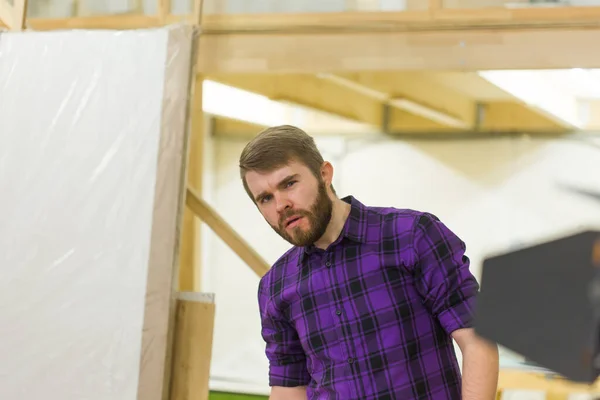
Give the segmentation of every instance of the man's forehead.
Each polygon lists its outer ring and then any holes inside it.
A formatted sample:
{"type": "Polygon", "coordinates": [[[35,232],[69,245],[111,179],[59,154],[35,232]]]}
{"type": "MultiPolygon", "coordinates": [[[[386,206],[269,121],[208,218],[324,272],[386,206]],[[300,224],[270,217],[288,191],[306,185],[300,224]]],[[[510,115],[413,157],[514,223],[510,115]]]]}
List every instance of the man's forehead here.
{"type": "Polygon", "coordinates": [[[307,168],[296,162],[290,162],[289,164],[282,166],[271,171],[263,172],[265,171],[248,171],[246,174],[246,180],[252,192],[257,193],[268,189],[275,186],[285,179],[290,176],[303,174],[307,168]]]}

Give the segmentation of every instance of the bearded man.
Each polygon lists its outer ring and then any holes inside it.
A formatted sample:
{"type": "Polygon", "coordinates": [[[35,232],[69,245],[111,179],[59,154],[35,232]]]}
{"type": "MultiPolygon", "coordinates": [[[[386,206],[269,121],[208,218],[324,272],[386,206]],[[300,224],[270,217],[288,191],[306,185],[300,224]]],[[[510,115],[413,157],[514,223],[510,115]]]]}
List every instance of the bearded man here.
{"type": "MultiPolygon", "coordinates": [[[[266,129],[246,145],[240,157],[240,172],[245,190],[269,225],[293,247],[280,257],[260,280],[258,298],[263,338],[266,344],[272,400],[302,400],[313,399],[368,400],[372,399],[495,400],[498,374],[498,347],[477,336],[473,328],[474,307],[479,285],[470,271],[464,242],[431,213],[407,209],[367,206],[352,196],[339,199],[332,185],[334,170],[332,164],[324,160],[311,137],[299,128],[285,125],[266,129]],[[458,345],[463,356],[462,375],[454,349],[453,338],[458,345]]],[[[387,177],[382,183],[394,183],[387,177]]]]}

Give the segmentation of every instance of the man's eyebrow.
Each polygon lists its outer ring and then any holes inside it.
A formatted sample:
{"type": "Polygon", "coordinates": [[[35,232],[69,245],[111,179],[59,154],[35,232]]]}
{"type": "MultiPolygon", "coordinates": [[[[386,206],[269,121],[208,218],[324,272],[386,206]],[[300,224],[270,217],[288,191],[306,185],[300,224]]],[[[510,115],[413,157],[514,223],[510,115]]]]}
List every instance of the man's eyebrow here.
{"type": "Polygon", "coordinates": [[[279,182],[277,186],[280,187],[281,187],[288,183],[292,180],[297,179],[299,176],[299,174],[295,174],[288,176],[283,179],[279,182]]]}

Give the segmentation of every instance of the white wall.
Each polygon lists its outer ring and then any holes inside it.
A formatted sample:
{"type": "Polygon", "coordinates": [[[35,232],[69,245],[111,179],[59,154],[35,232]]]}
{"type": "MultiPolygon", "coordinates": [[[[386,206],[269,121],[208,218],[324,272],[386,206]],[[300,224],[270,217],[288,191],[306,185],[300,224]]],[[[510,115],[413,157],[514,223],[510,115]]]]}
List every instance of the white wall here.
{"type": "MultiPolygon", "coordinates": [[[[556,185],[563,183],[600,191],[600,143],[596,141],[596,147],[573,140],[505,139],[458,141],[418,141],[382,140],[348,141],[330,139],[320,141],[320,146],[326,157],[334,163],[336,189],[341,197],[350,193],[366,204],[413,208],[433,212],[466,241],[475,276],[480,277],[480,263],[487,253],[554,236],[587,226],[600,227],[600,203],[565,192],[556,185]]],[[[209,235],[203,248],[205,264],[209,271],[204,275],[203,290],[216,292],[217,310],[211,379],[212,389],[267,393],[267,366],[261,337],[256,298],[257,277],[215,235],[209,235]]],[[[230,224],[271,264],[289,247],[265,222],[246,195],[239,179],[238,158],[245,143],[225,138],[212,141],[214,161],[206,173],[213,176],[211,192],[207,192],[207,199],[230,224]]]]}

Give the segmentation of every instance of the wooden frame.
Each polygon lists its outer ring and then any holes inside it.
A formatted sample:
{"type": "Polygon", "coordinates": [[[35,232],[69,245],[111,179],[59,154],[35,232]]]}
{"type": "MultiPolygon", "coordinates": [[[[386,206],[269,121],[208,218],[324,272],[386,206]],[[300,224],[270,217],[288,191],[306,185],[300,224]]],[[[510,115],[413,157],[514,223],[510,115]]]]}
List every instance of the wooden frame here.
{"type": "Polygon", "coordinates": [[[210,207],[193,189],[187,188],[186,204],[194,214],[209,226],[257,275],[261,277],[270,269],[270,265],[257,253],[253,249],[243,238],[236,233],[234,229],[223,220],[212,207],[210,207]]]}
{"type": "Polygon", "coordinates": [[[184,206],[185,188],[185,178],[187,169],[188,113],[189,95],[180,95],[184,93],[190,93],[196,43],[194,37],[194,28],[190,26],[176,29],[170,33],[167,48],[169,61],[164,74],[171,77],[165,81],[161,126],[155,195],[146,295],[138,389],[138,399],[148,400],[153,399],[168,399],[170,390],[172,353],[172,339],[175,328],[177,285],[177,263],[179,255],[178,239],[184,206]],[[157,361],[147,362],[153,358],[157,361]],[[183,179],[173,179],[178,176],[183,179]]]}
{"type": "MultiPolygon", "coordinates": [[[[566,8],[499,10],[443,10],[427,12],[373,13],[360,12],[331,14],[210,15],[202,18],[202,35],[199,46],[197,71],[202,74],[227,73],[249,73],[332,72],[376,70],[441,70],[470,71],[498,69],[600,68],[600,55],[594,47],[600,38],[600,29],[596,22],[600,17],[600,7],[570,7],[566,8]]],[[[191,15],[178,16],[172,15],[160,16],[122,15],[56,19],[28,19],[28,27],[37,30],[70,29],[130,29],[154,27],[181,21],[193,23],[199,19],[191,15]]]]}
{"type": "Polygon", "coordinates": [[[205,73],[237,73],[256,72],[265,73],[320,72],[408,70],[433,71],[445,70],[462,71],[472,71],[502,69],[539,69],[600,68],[600,54],[593,48],[600,38],[600,29],[578,29],[506,30],[502,31],[486,29],[463,31],[340,33],[243,34],[203,35],[200,46],[202,56],[198,68],[205,73]]]}

